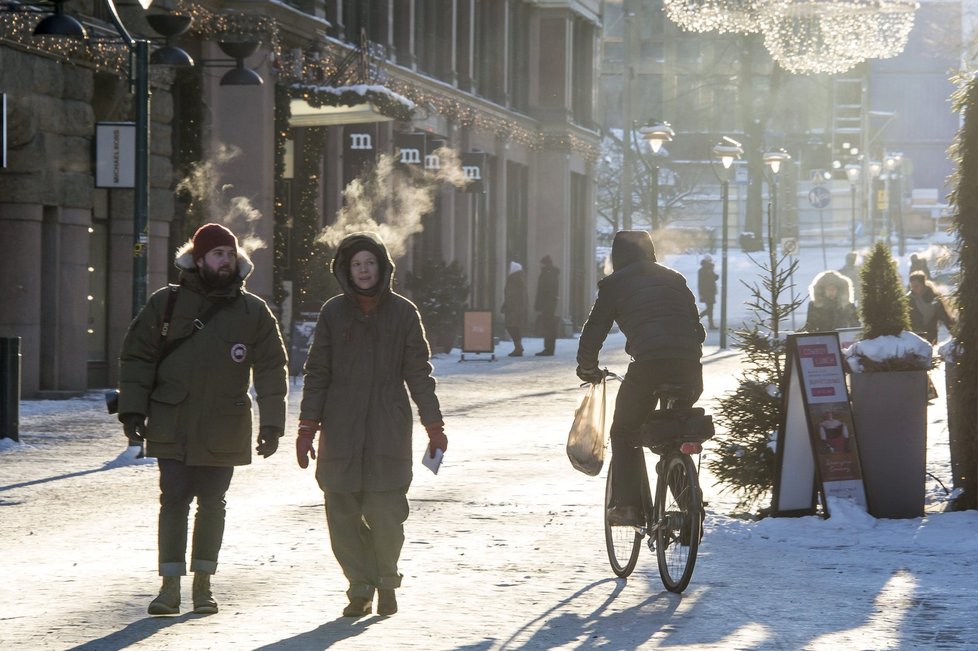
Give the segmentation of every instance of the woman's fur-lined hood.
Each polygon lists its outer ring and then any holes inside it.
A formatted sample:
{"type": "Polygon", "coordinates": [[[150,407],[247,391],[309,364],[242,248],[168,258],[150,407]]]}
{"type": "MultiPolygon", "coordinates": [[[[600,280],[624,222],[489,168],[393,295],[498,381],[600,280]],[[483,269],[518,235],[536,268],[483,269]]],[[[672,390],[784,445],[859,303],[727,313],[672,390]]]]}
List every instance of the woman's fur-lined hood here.
{"type": "MultiPolygon", "coordinates": [[[[174,263],[177,268],[184,272],[193,273],[197,273],[198,270],[193,258],[193,242],[189,240],[176,250],[174,263]]],[[[254,265],[249,256],[239,247],[237,249],[237,270],[238,278],[242,281],[246,280],[254,270],[254,265]]]]}
{"type": "Polygon", "coordinates": [[[826,294],[826,288],[831,285],[837,286],[837,293],[835,301],[837,307],[843,307],[854,302],[854,289],[850,279],[837,271],[829,270],[817,274],[809,288],[809,297],[812,302],[821,307],[828,307],[828,301],[826,294]]]}

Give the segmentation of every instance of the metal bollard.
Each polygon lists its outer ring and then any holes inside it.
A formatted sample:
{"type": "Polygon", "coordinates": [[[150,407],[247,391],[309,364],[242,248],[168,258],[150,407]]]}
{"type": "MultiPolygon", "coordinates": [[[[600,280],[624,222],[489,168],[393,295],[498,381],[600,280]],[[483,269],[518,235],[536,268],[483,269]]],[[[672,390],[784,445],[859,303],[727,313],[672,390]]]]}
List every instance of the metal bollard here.
{"type": "Polygon", "coordinates": [[[5,337],[0,339],[0,438],[10,438],[15,441],[19,441],[19,409],[21,374],[21,368],[20,337],[5,337]]]}

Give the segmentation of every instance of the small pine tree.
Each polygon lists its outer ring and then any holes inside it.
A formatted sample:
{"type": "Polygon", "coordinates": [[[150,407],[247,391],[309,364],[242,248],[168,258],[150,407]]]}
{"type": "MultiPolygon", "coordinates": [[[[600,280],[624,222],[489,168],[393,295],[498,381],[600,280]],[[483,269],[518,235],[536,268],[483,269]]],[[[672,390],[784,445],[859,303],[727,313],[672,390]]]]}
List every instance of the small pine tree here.
{"type": "Polygon", "coordinates": [[[719,407],[714,414],[721,431],[716,437],[718,452],[706,463],[725,490],[738,494],[738,508],[750,509],[768,495],[773,488],[775,469],[775,456],[771,441],[779,426],[781,418],[781,401],[780,390],[785,368],[786,343],[780,333],[781,323],[802,305],[803,297],[795,297],[790,294],[798,262],[779,255],[773,233],[769,225],[767,260],[750,258],[760,270],[760,284],[741,281],[750,291],[751,299],[747,300],[753,317],[750,327],[734,331],[735,347],[743,351],[744,363],[737,388],[719,399],[719,407]]]}
{"type": "Polygon", "coordinates": [[[911,330],[908,301],[897,270],[895,262],[888,247],[882,242],[876,242],[860,273],[860,280],[862,288],[862,297],[860,308],[864,339],[872,339],[882,336],[899,336],[903,331],[911,330]]]}
{"type": "Polygon", "coordinates": [[[451,352],[457,334],[461,331],[462,317],[469,291],[466,275],[460,264],[456,261],[447,264],[443,261],[426,258],[417,273],[406,272],[406,286],[418,308],[432,348],[451,352]]]}

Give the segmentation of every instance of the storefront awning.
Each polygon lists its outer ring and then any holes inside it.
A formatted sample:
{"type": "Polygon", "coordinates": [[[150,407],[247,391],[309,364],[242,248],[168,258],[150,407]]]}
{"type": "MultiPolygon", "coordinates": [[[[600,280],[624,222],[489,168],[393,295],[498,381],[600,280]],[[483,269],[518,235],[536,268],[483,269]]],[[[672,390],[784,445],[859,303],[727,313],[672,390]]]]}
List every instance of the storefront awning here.
{"type": "Polygon", "coordinates": [[[332,126],[336,125],[368,123],[410,119],[414,108],[414,103],[382,86],[370,86],[364,85],[340,87],[314,86],[297,84],[290,87],[292,92],[290,126],[297,127],[332,126]]]}

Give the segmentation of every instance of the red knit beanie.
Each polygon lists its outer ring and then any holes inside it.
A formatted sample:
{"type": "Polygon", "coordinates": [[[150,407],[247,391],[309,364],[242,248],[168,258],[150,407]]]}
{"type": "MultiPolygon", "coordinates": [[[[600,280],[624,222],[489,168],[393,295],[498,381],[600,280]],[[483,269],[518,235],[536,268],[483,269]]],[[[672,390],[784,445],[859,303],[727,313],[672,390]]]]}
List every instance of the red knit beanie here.
{"type": "Polygon", "coordinates": [[[192,254],[195,261],[203,257],[210,251],[219,246],[231,246],[237,251],[238,244],[236,236],[227,228],[221,224],[213,223],[209,223],[200,227],[195,233],[192,238],[193,246],[192,254]]]}

